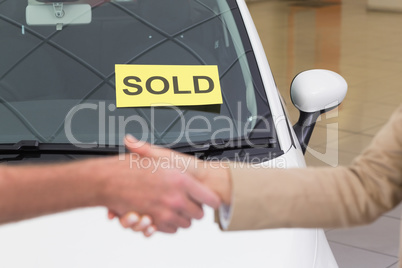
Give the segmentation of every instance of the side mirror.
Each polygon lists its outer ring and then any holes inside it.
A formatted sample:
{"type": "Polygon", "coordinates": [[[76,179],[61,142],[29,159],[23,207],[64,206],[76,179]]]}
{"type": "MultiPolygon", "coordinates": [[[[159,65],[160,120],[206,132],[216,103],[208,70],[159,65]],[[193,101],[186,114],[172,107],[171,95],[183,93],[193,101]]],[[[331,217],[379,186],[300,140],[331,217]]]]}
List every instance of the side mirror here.
{"type": "Polygon", "coordinates": [[[348,86],[344,78],[337,73],[327,70],[315,69],[302,72],[293,79],[291,86],[291,99],[296,108],[300,111],[300,116],[298,122],[293,126],[295,133],[298,138],[304,154],[307,147],[315,125],[317,118],[322,114],[337,107],[343,100],[346,95],[348,86]]]}

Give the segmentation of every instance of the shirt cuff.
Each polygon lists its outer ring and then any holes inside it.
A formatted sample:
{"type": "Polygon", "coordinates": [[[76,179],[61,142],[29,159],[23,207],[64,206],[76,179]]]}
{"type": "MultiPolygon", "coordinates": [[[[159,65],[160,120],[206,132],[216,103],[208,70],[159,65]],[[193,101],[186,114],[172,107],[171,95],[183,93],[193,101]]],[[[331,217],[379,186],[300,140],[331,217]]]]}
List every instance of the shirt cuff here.
{"type": "Polygon", "coordinates": [[[220,225],[223,230],[227,230],[230,224],[230,222],[232,214],[232,206],[230,205],[222,204],[219,208],[219,217],[220,225]]]}

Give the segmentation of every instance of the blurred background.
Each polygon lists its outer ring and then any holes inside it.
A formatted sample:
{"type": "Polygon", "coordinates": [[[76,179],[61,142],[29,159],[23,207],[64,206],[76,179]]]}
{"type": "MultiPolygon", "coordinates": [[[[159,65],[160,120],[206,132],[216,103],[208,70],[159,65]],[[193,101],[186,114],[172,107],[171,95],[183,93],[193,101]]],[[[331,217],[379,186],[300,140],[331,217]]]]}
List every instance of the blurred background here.
{"type": "MultiPolygon", "coordinates": [[[[339,73],[345,78],[349,86],[348,93],[342,105],[336,110],[321,117],[312,136],[306,156],[307,165],[325,166],[348,165],[367,145],[396,108],[402,103],[402,0],[297,0],[248,0],[247,3],[261,39],[278,88],[288,105],[289,116],[294,124],[298,118],[298,112],[292,104],[289,95],[291,81],[296,74],[307,69],[328,69],[339,73]]],[[[396,268],[398,259],[399,233],[402,205],[386,214],[371,225],[341,230],[326,230],[327,237],[340,267],[367,268],[396,268]]]]}

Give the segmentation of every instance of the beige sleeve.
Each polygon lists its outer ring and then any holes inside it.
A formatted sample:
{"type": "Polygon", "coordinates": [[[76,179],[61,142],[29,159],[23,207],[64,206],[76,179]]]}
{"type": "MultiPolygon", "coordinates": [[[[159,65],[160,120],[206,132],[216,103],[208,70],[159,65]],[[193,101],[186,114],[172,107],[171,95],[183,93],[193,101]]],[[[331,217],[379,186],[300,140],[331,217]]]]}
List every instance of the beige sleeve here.
{"type": "Polygon", "coordinates": [[[234,162],[231,167],[233,199],[230,223],[227,230],[261,229],[268,228],[293,227],[319,227],[323,228],[351,226],[370,222],[395,206],[402,200],[402,104],[393,115],[389,121],[377,135],[367,149],[347,167],[326,168],[278,169],[258,168],[249,166],[241,167],[234,162]]]}

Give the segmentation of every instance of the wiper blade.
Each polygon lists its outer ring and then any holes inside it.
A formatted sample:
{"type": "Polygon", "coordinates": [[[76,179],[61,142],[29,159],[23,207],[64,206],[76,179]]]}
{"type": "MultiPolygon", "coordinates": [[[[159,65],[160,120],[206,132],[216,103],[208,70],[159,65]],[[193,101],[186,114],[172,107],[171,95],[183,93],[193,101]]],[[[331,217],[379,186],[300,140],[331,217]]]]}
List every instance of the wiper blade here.
{"type": "Polygon", "coordinates": [[[124,146],[115,145],[115,146],[104,145],[84,144],[77,145],[66,143],[41,143],[36,140],[23,140],[13,144],[0,144],[0,160],[16,160],[21,159],[27,157],[34,157],[43,154],[70,154],[93,155],[114,155],[120,152],[125,152],[124,146]]]}
{"type": "MultiPolygon", "coordinates": [[[[23,140],[12,144],[0,144],[0,162],[5,161],[20,160],[26,158],[33,158],[38,157],[43,154],[84,155],[116,155],[122,152],[128,152],[124,145],[106,145],[84,144],[77,145],[68,143],[42,143],[36,140],[23,140]]],[[[255,148],[274,148],[278,147],[277,140],[271,137],[243,137],[235,139],[218,139],[217,140],[191,144],[187,143],[177,143],[171,146],[162,146],[184,153],[196,154],[206,156],[210,153],[228,150],[255,148]]]]}
{"type": "Polygon", "coordinates": [[[172,146],[168,146],[168,148],[184,153],[192,153],[190,154],[199,153],[204,153],[215,152],[219,151],[240,149],[257,148],[276,148],[278,145],[276,139],[271,137],[242,137],[235,139],[217,139],[217,140],[191,144],[187,143],[179,143],[172,146]]]}

